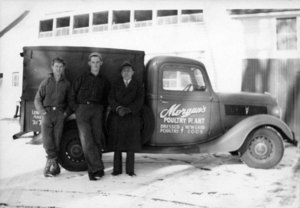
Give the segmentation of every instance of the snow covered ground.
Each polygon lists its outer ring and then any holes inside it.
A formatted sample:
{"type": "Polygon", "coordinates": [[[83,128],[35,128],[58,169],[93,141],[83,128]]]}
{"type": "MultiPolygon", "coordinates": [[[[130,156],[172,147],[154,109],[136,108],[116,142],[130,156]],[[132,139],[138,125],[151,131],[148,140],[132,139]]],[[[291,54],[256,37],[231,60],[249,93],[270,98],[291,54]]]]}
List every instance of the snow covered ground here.
{"type": "Polygon", "coordinates": [[[56,178],[43,178],[42,173],[45,161],[45,154],[41,145],[35,145],[27,144],[31,139],[25,138],[13,140],[11,136],[19,131],[18,121],[10,119],[0,120],[0,207],[86,207],[125,208],[151,208],[155,207],[164,208],[188,208],[192,207],[211,208],[299,208],[300,204],[297,189],[297,184],[300,188],[299,175],[292,174],[291,168],[295,160],[296,154],[296,148],[287,143],[284,157],[280,164],[273,169],[267,170],[252,169],[243,164],[237,157],[225,154],[216,155],[182,154],[176,155],[140,154],[136,155],[136,177],[130,177],[125,174],[118,176],[111,176],[112,168],[112,153],[103,155],[106,175],[100,180],[92,183],[88,179],[87,172],[70,172],[65,170],[56,178]]]}

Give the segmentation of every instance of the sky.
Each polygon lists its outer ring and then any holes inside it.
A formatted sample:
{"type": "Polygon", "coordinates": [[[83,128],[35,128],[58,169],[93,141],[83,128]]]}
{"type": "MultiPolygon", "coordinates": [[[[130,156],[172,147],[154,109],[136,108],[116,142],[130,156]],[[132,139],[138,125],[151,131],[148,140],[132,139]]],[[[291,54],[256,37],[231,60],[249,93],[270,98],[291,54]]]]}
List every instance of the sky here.
{"type": "Polygon", "coordinates": [[[35,1],[13,0],[0,0],[0,30],[2,30],[6,27],[19,16],[26,10],[30,10],[34,2],[35,1]]]}

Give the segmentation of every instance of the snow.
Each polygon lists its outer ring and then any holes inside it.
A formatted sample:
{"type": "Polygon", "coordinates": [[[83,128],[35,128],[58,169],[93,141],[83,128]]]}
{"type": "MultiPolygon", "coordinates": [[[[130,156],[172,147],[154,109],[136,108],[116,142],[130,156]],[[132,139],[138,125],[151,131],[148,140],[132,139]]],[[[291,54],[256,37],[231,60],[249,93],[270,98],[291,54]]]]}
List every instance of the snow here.
{"type": "Polygon", "coordinates": [[[108,153],[103,156],[106,174],[100,181],[88,181],[87,172],[70,172],[63,169],[60,175],[54,178],[44,178],[42,173],[45,162],[45,155],[42,145],[32,145],[27,143],[31,140],[25,137],[14,141],[11,136],[19,131],[18,121],[13,119],[0,120],[0,207],[100,207],[113,208],[117,207],[128,208],[140,207],[147,208],[157,207],[164,208],[200,207],[205,208],[264,208],[300,208],[299,193],[299,174],[293,174],[292,166],[298,156],[296,147],[286,144],[286,149],[284,157],[279,165],[272,169],[266,170],[249,168],[240,161],[238,157],[227,154],[212,155],[188,154],[136,154],[136,177],[131,177],[125,174],[118,176],[111,176],[113,153],[108,153]]]}

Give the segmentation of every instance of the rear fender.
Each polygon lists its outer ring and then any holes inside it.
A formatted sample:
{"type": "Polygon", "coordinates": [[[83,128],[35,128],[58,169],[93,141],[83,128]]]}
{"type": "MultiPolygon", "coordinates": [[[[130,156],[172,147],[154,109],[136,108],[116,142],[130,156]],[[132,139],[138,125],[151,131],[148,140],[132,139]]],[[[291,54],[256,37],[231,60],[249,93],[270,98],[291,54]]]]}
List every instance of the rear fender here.
{"type": "Polygon", "coordinates": [[[289,127],[281,120],[273,116],[262,114],[258,115],[252,116],[241,121],[234,126],[230,129],[223,135],[216,139],[207,143],[200,145],[200,152],[206,153],[229,152],[235,151],[239,149],[243,144],[248,135],[255,129],[262,127],[270,127],[274,128],[277,132],[281,134],[282,137],[288,139],[293,140],[293,134],[289,127]]]}

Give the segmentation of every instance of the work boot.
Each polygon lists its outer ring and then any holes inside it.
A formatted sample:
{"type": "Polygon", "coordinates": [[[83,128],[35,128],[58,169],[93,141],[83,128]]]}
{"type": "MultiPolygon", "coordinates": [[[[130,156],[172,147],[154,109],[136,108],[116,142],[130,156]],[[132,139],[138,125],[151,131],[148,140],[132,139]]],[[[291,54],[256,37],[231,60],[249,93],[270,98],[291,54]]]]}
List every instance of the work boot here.
{"type": "Polygon", "coordinates": [[[57,176],[56,175],[60,174],[60,167],[57,161],[57,159],[52,159],[52,164],[50,168],[50,174],[52,174],[53,176],[57,176]]]}
{"type": "Polygon", "coordinates": [[[100,178],[104,176],[105,174],[104,170],[100,170],[95,173],[95,177],[96,177],[100,178]]]}
{"type": "Polygon", "coordinates": [[[93,173],[89,172],[88,175],[90,181],[95,181],[98,179],[95,177],[95,173],[93,173]]]}
{"type": "Polygon", "coordinates": [[[53,176],[50,171],[50,169],[52,165],[52,160],[51,159],[47,159],[43,174],[44,174],[45,177],[52,177],[53,176]]]}
{"type": "Polygon", "coordinates": [[[94,181],[98,180],[104,176],[105,174],[104,170],[98,170],[100,171],[93,172],[89,172],[88,174],[89,180],[94,181]]]}

